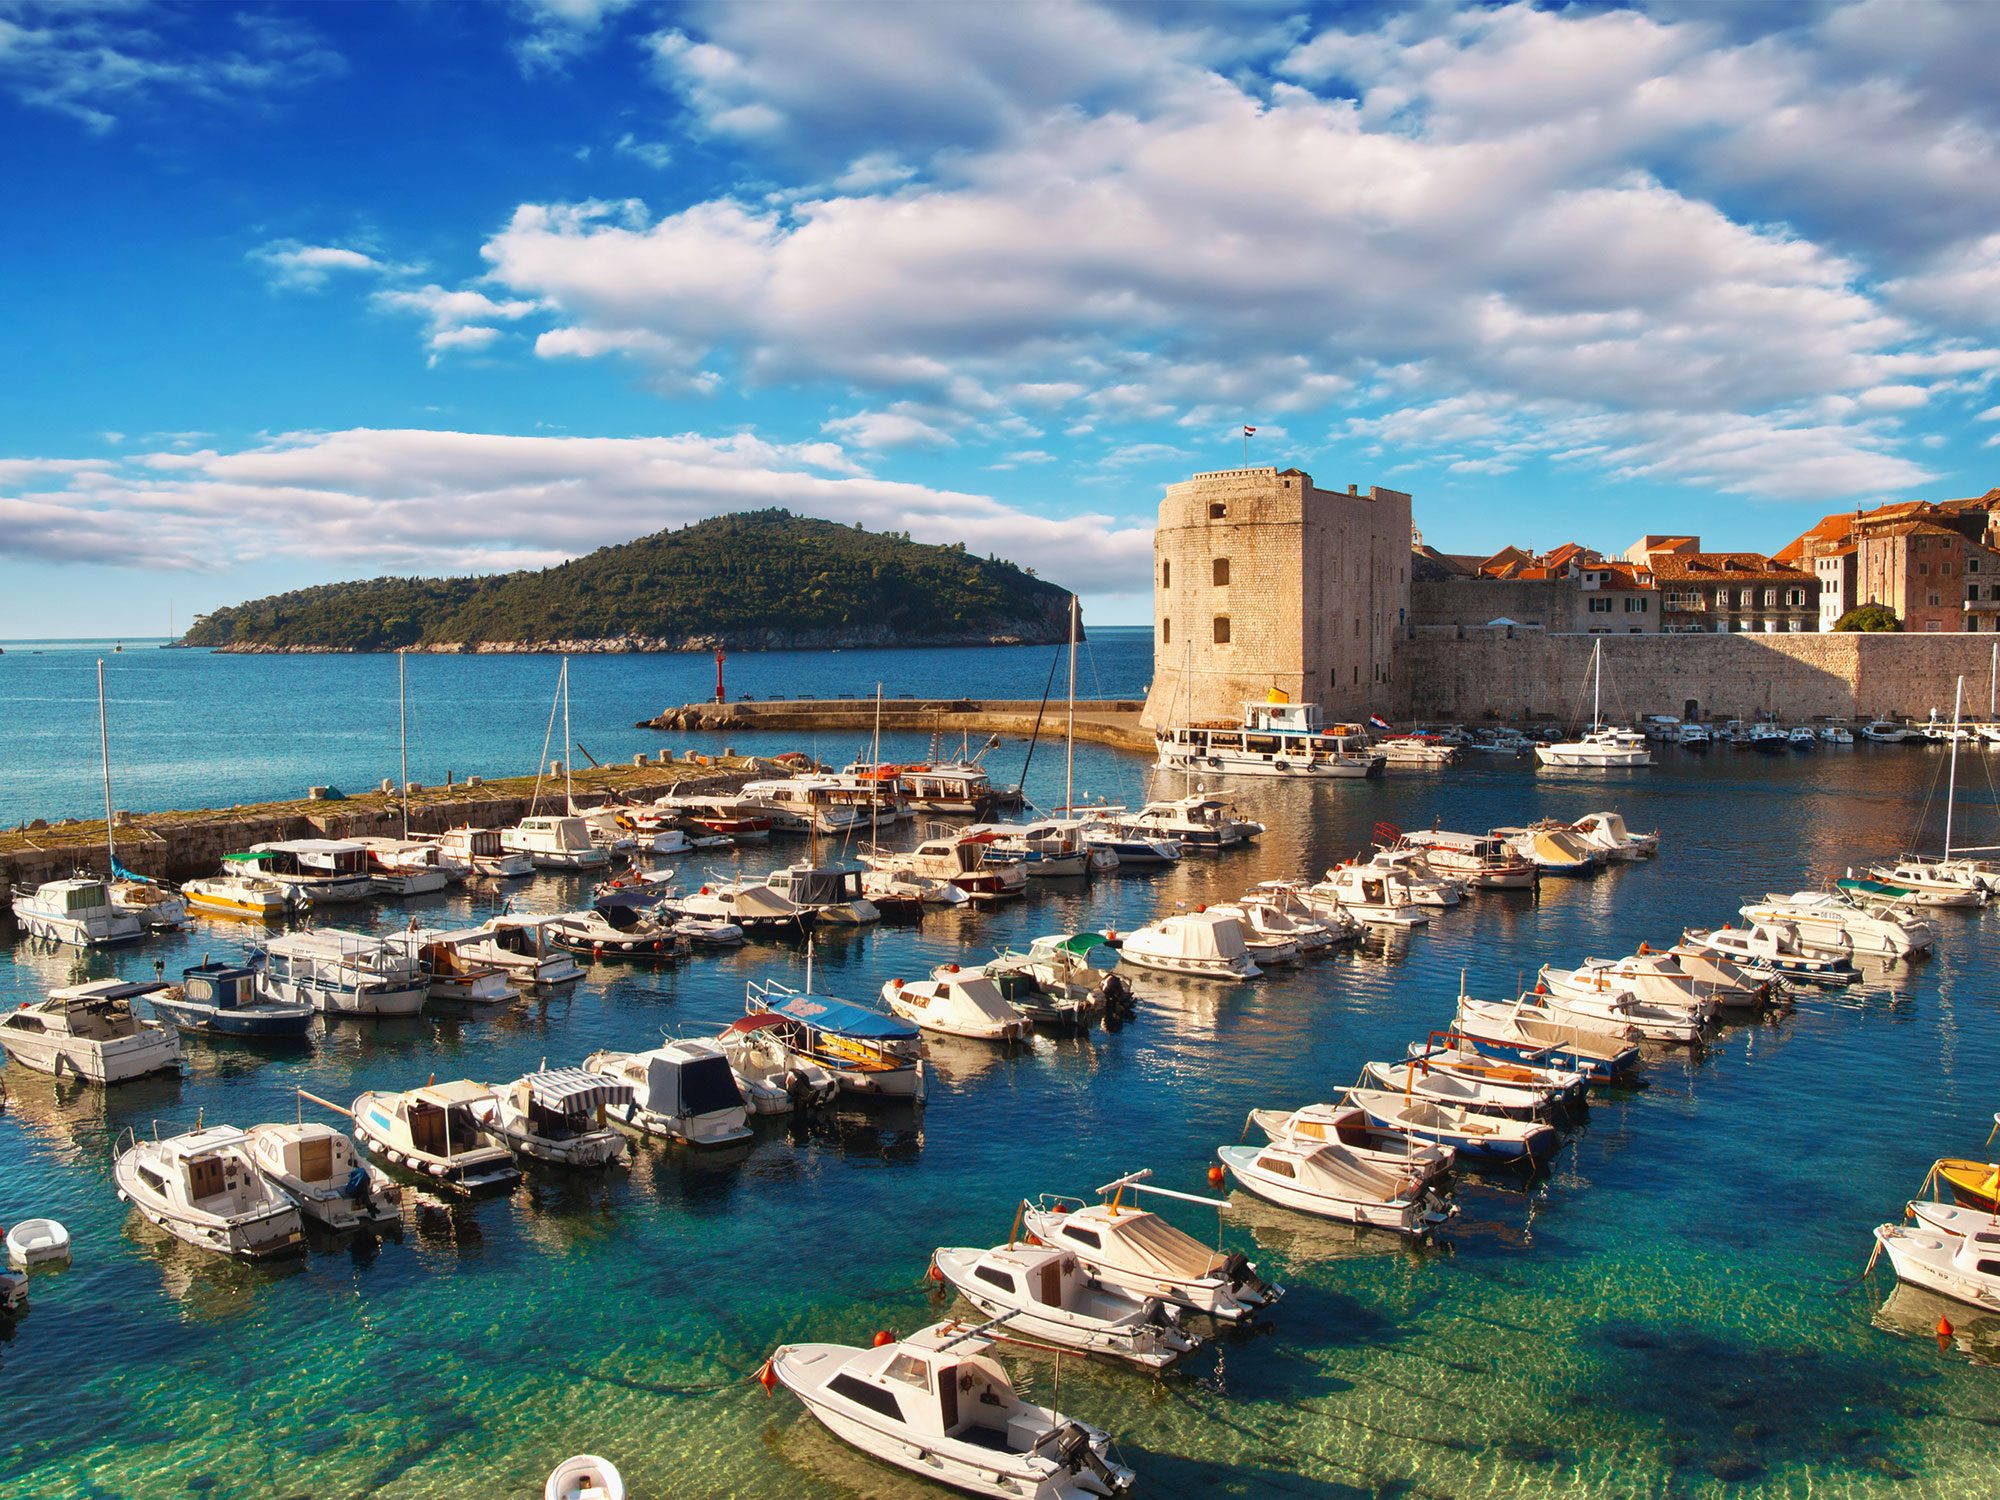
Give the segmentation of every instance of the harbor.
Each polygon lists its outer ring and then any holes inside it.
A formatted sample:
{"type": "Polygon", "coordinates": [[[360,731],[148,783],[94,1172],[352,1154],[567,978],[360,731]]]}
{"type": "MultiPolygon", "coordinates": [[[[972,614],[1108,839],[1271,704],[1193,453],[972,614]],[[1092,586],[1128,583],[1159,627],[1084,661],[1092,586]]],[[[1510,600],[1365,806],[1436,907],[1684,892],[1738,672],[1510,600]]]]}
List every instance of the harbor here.
{"type": "MultiPolygon", "coordinates": [[[[583,957],[581,981],[494,1008],[438,1002],[402,1019],[320,1018],[305,1046],[185,1037],[180,1075],[85,1089],[10,1066],[0,1192],[68,1228],[73,1267],[33,1279],[33,1304],[0,1351],[20,1393],[9,1489],[236,1495],[530,1496],[567,1452],[612,1456],[636,1495],[932,1493],[842,1444],[752,1377],[781,1344],[905,1337],[954,1311],[925,1270],[941,1245],[1004,1245],[1021,1198],[1091,1192],[1125,1173],[1229,1207],[1150,1203],[1185,1232],[1252,1261],[1287,1294],[1248,1328],[1215,1328],[1165,1376],[1002,1344],[1020,1392],[1110,1430],[1142,1493],[1456,1491],[1491,1481],[1530,1496],[1662,1475],[1658,1493],[1900,1493],[1914,1475],[1941,1494],[1983,1494],[1996,1479],[1977,1429],[1994,1345],[1986,1316],[1861,1272],[1874,1226],[1917,1190],[1935,1155],[1976,1155],[1990,1124],[2000,1022],[1978,999],[1988,916],[1938,910],[1936,949],[1756,1019],[1723,1017],[1700,1047],[1650,1052],[1640,1086],[1602,1093],[1537,1172],[1462,1170],[1449,1221],[1419,1241],[1313,1218],[1208,1175],[1251,1111],[1326,1101],[1453,1018],[1461,992],[1498,1002],[1534,985],[1537,969],[1668,945],[1770,892],[1811,888],[1939,837],[1934,791],[1948,748],[1863,743],[1796,759],[1659,747],[1654,767],[1590,774],[1508,755],[1332,782],[1229,777],[1215,789],[1264,833],[1152,872],[1032,882],[1022,899],[929,912],[917,924],[818,929],[812,943],[759,941],[657,967],[583,957]],[[1267,879],[1313,882],[1398,829],[1568,824],[1614,804],[1631,830],[1660,831],[1660,854],[1532,888],[1475,893],[1416,928],[1377,927],[1323,955],[1226,986],[1123,963],[1138,1003],[1129,1019],[1014,1047],[932,1036],[928,1102],[756,1121],[738,1146],[637,1145],[622,1165],[581,1175],[534,1168],[516,1189],[475,1197],[408,1188],[394,1229],[263,1264],[237,1263],[175,1240],[113,1197],[110,1167],[119,1136],[339,1117],[313,1105],[442,1079],[504,1080],[728,1026],[753,985],[808,988],[855,1002],[1055,932],[1133,930],[1238,898],[1267,879]],[[1884,1075],[1923,1080],[1892,1113],[1847,1107],[1884,1075]],[[370,1419],[406,1388],[425,1393],[394,1425],[370,1419]],[[69,1420],[79,1400],[111,1414],[89,1432],[69,1420]],[[83,1358],[108,1336],[117,1367],[83,1358]]],[[[240,958],[255,929],[197,918],[191,930],[96,952],[16,940],[5,980],[8,1007],[69,983],[240,958]]],[[[502,897],[476,885],[328,913],[339,930],[461,929],[489,918],[502,897]]],[[[1141,755],[1081,743],[1072,776],[1080,798],[1181,797],[1188,778],[1141,755]]],[[[805,841],[665,859],[684,887],[783,867],[805,841]]],[[[587,903],[593,875],[544,871],[504,888],[514,911],[559,912],[587,903]]],[[[659,731],[579,731],[622,777],[658,776],[659,731]]],[[[1994,802],[1972,752],[1961,759],[1961,837],[1987,842],[1994,802]]],[[[799,739],[735,729],[678,740],[772,759],[799,739]]],[[[1059,804],[1067,781],[1060,740],[1026,766],[1030,801],[1059,804]]],[[[925,724],[884,733],[882,759],[918,763],[933,746],[925,724]]],[[[815,746],[828,761],[859,751],[861,731],[830,729],[815,746]]],[[[1010,739],[995,773],[1011,780],[1025,746],[1010,739]]]]}

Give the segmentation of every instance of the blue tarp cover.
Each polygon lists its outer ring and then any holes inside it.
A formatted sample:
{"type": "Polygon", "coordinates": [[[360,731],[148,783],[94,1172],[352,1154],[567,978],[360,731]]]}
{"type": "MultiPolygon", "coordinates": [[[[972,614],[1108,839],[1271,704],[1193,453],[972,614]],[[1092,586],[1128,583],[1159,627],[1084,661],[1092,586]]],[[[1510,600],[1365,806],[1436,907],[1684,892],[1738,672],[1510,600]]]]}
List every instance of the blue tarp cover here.
{"type": "Polygon", "coordinates": [[[764,1001],[765,1008],[788,1019],[831,1033],[880,1040],[912,1041],[920,1037],[917,1029],[897,1019],[835,998],[811,994],[767,996],[764,1001]]]}

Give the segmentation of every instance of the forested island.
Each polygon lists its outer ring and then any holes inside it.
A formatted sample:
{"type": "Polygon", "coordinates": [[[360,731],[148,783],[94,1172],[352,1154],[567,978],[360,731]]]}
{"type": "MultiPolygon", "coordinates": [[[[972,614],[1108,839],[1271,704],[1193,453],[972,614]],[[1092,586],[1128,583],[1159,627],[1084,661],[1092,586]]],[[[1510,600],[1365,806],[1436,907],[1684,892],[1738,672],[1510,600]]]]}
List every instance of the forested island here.
{"type": "Polygon", "coordinates": [[[773,509],[719,517],[608,547],[552,568],[486,576],[378,579],[316,586],[199,615],[179,644],[237,652],[508,651],[591,652],[1045,643],[1066,637],[1069,592],[1008,562],[969,554],[962,544],[933,545],[773,509]]]}

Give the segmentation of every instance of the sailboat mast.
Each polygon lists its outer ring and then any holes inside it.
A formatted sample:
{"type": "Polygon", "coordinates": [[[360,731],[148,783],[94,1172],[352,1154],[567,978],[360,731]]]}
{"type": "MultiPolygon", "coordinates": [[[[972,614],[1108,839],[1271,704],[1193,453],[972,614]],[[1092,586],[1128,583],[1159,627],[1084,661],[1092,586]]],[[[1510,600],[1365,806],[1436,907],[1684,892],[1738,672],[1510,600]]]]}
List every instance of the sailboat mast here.
{"type": "Polygon", "coordinates": [[[566,656],[562,660],[561,677],[565,738],[563,764],[565,787],[566,813],[574,816],[574,805],[571,784],[571,749],[572,739],[568,677],[569,662],[566,656]]]}
{"type": "Polygon", "coordinates": [[[399,731],[400,747],[402,836],[406,841],[409,837],[409,824],[407,742],[406,669],[406,651],[398,651],[399,673],[399,731]]]}
{"type": "Polygon", "coordinates": [[[1594,674],[1592,727],[1593,731],[1601,726],[1601,690],[1602,668],[1601,654],[1602,642],[1595,643],[1593,654],[1594,674]]]}
{"type": "Polygon", "coordinates": [[[878,680],[876,694],[871,761],[870,832],[871,847],[879,843],[879,796],[882,768],[880,758],[880,737],[882,706],[883,684],[878,680]]]}
{"type": "Polygon", "coordinates": [[[1996,719],[1996,707],[2000,707],[2000,643],[1996,643],[1992,648],[1989,681],[1989,720],[1996,719]]]}
{"type": "Polygon", "coordinates": [[[1070,617],[1067,725],[1064,816],[1074,817],[1073,767],[1074,763],[1074,719],[1079,599],[1072,593],[1070,617]]]}
{"type": "Polygon", "coordinates": [[[103,661],[100,657],[97,661],[97,682],[100,729],[101,764],[106,824],[106,834],[108,862],[106,879],[115,878],[116,867],[112,796],[109,772],[108,745],[108,729],[103,661]]]}
{"type": "Polygon", "coordinates": [[[1949,861],[1952,856],[1952,841],[1956,778],[1959,747],[1959,729],[1964,683],[1964,678],[1962,673],[1956,678],[1944,840],[1944,860],[1949,861]]]}

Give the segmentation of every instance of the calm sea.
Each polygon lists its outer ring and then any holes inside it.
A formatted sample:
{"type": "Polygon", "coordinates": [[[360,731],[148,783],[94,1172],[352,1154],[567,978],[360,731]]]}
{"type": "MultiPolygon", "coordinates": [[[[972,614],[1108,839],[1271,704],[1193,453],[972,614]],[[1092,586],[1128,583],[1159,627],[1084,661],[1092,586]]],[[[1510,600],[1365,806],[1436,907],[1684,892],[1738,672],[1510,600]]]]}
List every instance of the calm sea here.
{"type": "MultiPolygon", "coordinates": [[[[1609,806],[1665,837],[1661,859],[1527,896],[1482,895],[1423,931],[1229,989],[1144,978],[1140,1016],[1121,1030],[1008,1056],[940,1043],[929,1111],[760,1130],[754,1147],[718,1156],[655,1148],[601,1178],[538,1178],[506,1200],[414,1206],[400,1235],[265,1270],[222,1263],[151,1231],[113,1197],[109,1158],[117,1134],[293,1118],[298,1087],[332,1098],[464,1075],[489,1080],[727,1022],[751,978],[801,979],[802,955],[766,945],[659,975],[599,967],[573,995],[389,1026],[339,1024],[296,1053],[191,1044],[183,1079],[81,1093],[12,1066],[0,1129],[0,1219],[51,1213],[75,1233],[75,1267],[35,1279],[32,1311],[0,1329],[4,1496],[530,1500],[557,1459],[582,1449],[613,1455],[646,1500],[935,1494],[857,1456],[749,1378],[776,1343],[908,1330],[940,1314],[922,1275],[934,1247],[1003,1241],[1021,1194],[1079,1192],[1137,1167],[1198,1193],[1216,1147],[1239,1139],[1247,1110],[1320,1101],[1450,1016],[1459,986],[1500,997],[1543,962],[1622,952],[1727,918],[1742,898],[1808,883],[1908,843],[1942,765],[1937,751],[1867,747],[1774,759],[1725,751],[1597,781],[1504,762],[1334,786],[1231,789],[1271,829],[1252,851],[1192,860],[1172,873],[1043,887],[1009,908],[827,938],[817,952],[822,987],[870,1003],[885,982],[1055,930],[1133,925],[1162,910],[1235,896],[1258,878],[1312,873],[1365,845],[1376,821],[1475,829],[1609,806]]],[[[2000,1101],[2000,1005],[1989,916],[1943,913],[1936,956],[1652,1066],[1647,1088],[1600,1100],[1541,1179],[1467,1181],[1446,1242],[1420,1253],[1235,1196],[1225,1213],[1173,1206],[1185,1228],[1247,1252],[1292,1289],[1263,1326],[1223,1335],[1167,1380],[1064,1362],[1061,1404],[1112,1429],[1148,1496],[1989,1496],[2000,1491],[2000,1319],[1860,1277],[1875,1224],[1896,1218],[1935,1155],[1978,1155],[2000,1101]],[[1959,1334],[1942,1352],[1930,1330],[1944,1311],[1959,1334]]],[[[127,650],[112,660],[122,805],[239,799],[393,771],[393,661],[206,657],[127,650]]],[[[425,775],[533,765],[556,667],[552,659],[412,659],[425,775]]],[[[91,806],[89,656],[7,648],[6,815],[91,806]]],[[[1036,692],[1052,656],[1044,650],[740,658],[731,690],[1036,692]]],[[[629,723],[708,687],[700,659],[608,658],[576,663],[578,738],[603,759],[661,743],[629,723]]],[[[19,945],[0,969],[0,1005],[70,980],[235,952],[241,931],[209,924],[186,936],[95,959],[19,945]]],[[[1149,775],[1137,759],[1080,748],[1081,786],[1136,796],[1149,775]]],[[[1146,676],[1143,641],[1122,658],[1107,631],[1094,645],[1103,692],[1136,691],[1146,676]]],[[[1995,843],[1992,786],[1976,763],[1959,814],[1968,837],[1995,843]]],[[[579,888],[537,879],[520,902],[554,910],[579,888]]],[[[1038,751],[1030,782],[1045,795],[1059,785],[1060,755],[1038,751]]],[[[1051,1367],[1009,1356],[1023,1384],[1047,1398],[1051,1367]]],[[[418,907],[424,920],[474,914],[464,894],[418,907]]],[[[399,927],[410,913],[386,906],[350,920],[399,927]]],[[[792,857],[776,843],[746,866],[792,857]]]]}

